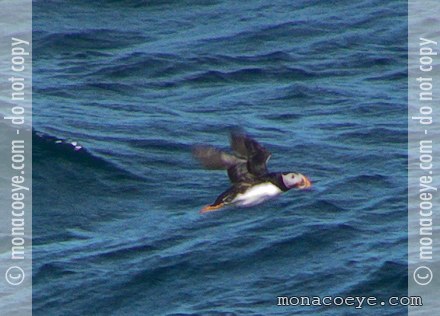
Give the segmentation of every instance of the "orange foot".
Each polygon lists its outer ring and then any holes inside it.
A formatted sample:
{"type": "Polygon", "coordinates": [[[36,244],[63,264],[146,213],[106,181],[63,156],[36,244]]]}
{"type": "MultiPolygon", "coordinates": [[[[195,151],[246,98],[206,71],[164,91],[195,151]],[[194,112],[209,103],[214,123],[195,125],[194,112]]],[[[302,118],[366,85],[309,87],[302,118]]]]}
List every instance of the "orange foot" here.
{"type": "Polygon", "coordinates": [[[209,205],[203,208],[200,212],[202,214],[208,212],[214,211],[224,206],[224,203],[219,203],[221,204],[213,205],[209,205]]]}

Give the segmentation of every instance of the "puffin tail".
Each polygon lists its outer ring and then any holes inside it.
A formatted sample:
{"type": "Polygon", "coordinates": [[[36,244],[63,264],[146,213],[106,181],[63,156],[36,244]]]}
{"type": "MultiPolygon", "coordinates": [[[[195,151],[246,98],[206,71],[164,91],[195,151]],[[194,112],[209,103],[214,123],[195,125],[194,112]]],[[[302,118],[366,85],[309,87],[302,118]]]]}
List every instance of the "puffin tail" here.
{"type": "Polygon", "coordinates": [[[226,204],[222,203],[218,203],[220,204],[213,205],[209,205],[200,210],[200,214],[206,213],[209,212],[215,211],[221,208],[226,204]]]}

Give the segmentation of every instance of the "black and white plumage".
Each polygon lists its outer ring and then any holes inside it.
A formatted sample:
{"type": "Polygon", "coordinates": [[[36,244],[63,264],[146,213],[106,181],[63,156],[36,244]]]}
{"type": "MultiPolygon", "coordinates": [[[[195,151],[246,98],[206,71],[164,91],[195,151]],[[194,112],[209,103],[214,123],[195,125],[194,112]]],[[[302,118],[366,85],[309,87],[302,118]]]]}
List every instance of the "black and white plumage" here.
{"type": "Polygon", "coordinates": [[[267,167],[267,163],[272,154],[256,141],[243,133],[233,132],[230,138],[230,144],[234,153],[230,154],[211,146],[200,145],[194,147],[193,154],[202,164],[206,169],[226,169],[232,186],[224,192],[218,196],[214,203],[202,209],[202,213],[216,210],[226,205],[251,206],[262,203],[267,200],[293,188],[304,189],[311,187],[311,182],[307,177],[299,173],[293,172],[287,172],[269,173],[267,167]]]}

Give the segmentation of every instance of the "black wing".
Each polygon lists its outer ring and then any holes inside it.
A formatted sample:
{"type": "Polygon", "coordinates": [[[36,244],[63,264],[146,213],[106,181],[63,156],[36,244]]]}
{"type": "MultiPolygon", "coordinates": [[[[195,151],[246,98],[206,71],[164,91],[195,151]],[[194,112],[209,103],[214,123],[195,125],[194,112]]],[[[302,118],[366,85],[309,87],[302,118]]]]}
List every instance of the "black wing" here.
{"type": "Polygon", "coordinates": [[[204,146],[202,145],[193,147],[193,153],[194,157],[198,159],[206,169],[226,169],[230,180],[233,184],[245,182],[252,182],[256,177],[250,173],[248,169],[246,159],[242,159],[234,155],[229,154],[214,147],[210,146],[204,146]]]}
{"type": "Polygon", "coordinates": [[[236,152],[238,156],[243,158],[247,160],[247,168],[250,173],[258,177],[268,174],[267,166],[266,165],[272,154],[268,151],[256,141],[242,133],[234,132],[231,135],[231,148],[236,152]]]}
{"type": "Polygon", "coordinates": [[[222,151],[216,148],[211,146],[206,146],[200,145],[193,147],[193,154],[202,164],[205,168],[210,169],[228,169],[244,161],[235,156],[222,151]]]}

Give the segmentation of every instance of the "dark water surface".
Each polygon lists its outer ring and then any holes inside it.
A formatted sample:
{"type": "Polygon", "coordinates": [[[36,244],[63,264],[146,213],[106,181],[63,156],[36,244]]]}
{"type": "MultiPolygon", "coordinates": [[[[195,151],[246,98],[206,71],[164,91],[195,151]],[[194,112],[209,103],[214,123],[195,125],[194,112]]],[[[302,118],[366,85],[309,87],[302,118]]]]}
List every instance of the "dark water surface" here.
{"type": "MultiPolygon", "coordinates": [[[[359,312],[352,307],[276,307],[277,296],[321,295],[375,295],[380,299],[407,294],[407,214],[406,141],[407,137],[406,86],[406,48],[407,34],[406,1],[145,1],[34,1],[34,180],[33,234],[34,238],[34,315],[349,315],[359,312]],[[197,210],[209,203],[229,185],[225,172],[204,170],[191,158],[191,146],[197,142],[226,147],[228,130],[239,125],[273,152],[270,169],[302,172],[312,179],[315,188],[309,192],[291,191],[277,199],[249,209],[231,209],[201,217],[197,210]],[[54,138],[77,142],[84,148],[77,150],[58,142],[54,138]]],[[[360,312],[366,315],[404,315],[407,307],[367,307],[360,312]]]]}

